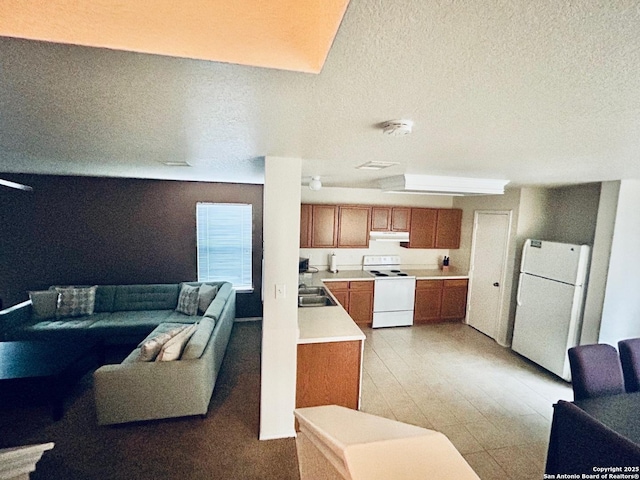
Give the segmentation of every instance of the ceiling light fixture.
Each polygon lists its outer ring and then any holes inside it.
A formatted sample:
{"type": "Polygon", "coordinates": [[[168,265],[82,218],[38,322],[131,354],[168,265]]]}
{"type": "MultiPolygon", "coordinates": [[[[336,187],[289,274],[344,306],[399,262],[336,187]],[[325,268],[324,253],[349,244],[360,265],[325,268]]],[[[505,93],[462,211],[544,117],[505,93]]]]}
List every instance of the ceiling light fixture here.
{"type": "Polygon", "coordinates": [[[190,162],[177,160],[178,161],[172,161],[168,160],[170,161],[161,161],[159,162],[165,164],[163,165],[178,167],[189,167],[191,166],[190,162]]]}
{"type": "Polygon", "coordinates": [[[313,176],[311,180],[308,185],[311,190],[316,191],[321,189],[322,188],[322,184],[319,176],[313,176]]]}
{"type": "Polygon", "coordinates": [[[383,133],[392,136],[404,136],[412,133],[413,121],[409,120],[400,120],[393,120],[387,121],[381,124],[381,126],[383,133]]]}
{"type": "Polygon", "coordinates": [[[496,179],[472,178],[424,175],[408,174],[401,175],[382,179],[378,182],[380,187],[385,193],[409,193],[439,195],[463,196],[474,195],[487,195],[504,194],[504,186],[510,182],[508,180],[496,179]]]}

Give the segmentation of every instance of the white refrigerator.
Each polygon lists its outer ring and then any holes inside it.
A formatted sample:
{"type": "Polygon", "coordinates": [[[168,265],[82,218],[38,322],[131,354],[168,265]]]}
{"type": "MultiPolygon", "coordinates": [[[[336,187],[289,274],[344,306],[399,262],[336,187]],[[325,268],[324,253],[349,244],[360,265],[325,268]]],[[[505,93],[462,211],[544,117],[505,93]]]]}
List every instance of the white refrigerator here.
{"type": "Polygon", "coordinates": [[[576,245],[528,239],[523,248],[518,288],[516,313],[512,343],[512,349],[567,381],[571,379],[567,351],[570,347],[578,345],[582,323],[582,315],[590,255],[590,247],[586,245],[576,245]]]}

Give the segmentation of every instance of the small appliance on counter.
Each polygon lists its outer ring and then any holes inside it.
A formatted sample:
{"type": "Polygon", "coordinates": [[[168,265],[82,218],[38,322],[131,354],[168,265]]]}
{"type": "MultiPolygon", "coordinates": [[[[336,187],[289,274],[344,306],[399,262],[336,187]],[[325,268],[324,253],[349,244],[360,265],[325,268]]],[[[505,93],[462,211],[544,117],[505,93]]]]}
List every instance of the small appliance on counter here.
{"type": "Polygon", "coordinates": [[[305,258],[299,257],[299,273],[303,273],[308,271],[309,269],[309,258],[305,258]]]}

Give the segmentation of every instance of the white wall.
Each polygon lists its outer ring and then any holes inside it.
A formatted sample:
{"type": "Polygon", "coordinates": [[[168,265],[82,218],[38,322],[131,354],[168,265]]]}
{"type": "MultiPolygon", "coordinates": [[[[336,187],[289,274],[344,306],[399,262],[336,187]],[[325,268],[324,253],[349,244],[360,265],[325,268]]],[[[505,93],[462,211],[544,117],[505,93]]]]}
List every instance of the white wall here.
{"type": "MultiPolygon", "coordinates": [[[[451,256],[451,266],[458,266],[458,250],[438,249],[409,249],[401,247],[397,242],[380,242],[372,241],[368,249],[341,248],[337,249],[324,249],[314,248],[300,249],[300,257],[310,258],[310,265],[323,270],[327,270],[329,254],[336,253],[338,268],[345,270],[361,268],[363,255],[400,255],[404,268],[418,266],[432,268],[437,268],[444,256],[451,256]]],[[[384,193],[375,189],[339,188],[328,188],[324,187],[318,191],[313,191],[303,185],[301,192],[301,203],[334,204],[343,204],[403,206],[433,208],[453,208],[453,196],[441,196],[410,194],[396,194],[384,193]]]]}
{"type": "Polygon", "coordinates": [[[621,180],[618,198],[604,302],[599,337],[599,342],[606,343],[616,346],[619,340],[627,338],[640,337],[640,259],[640,180],[621,180]]]}
{"type": "Polygon", "coordinates": [[[298,258],[299,234],[301,159],[265,157],[265,170],[263,235],[264,239],[262,353],[261,369],[260,440],[295,436],[293,411],[295,407],[297,342],[298,335],[297,312],[298,258]],[[276,287],[284,288],[284,296],[276,298],[276,287]]]}

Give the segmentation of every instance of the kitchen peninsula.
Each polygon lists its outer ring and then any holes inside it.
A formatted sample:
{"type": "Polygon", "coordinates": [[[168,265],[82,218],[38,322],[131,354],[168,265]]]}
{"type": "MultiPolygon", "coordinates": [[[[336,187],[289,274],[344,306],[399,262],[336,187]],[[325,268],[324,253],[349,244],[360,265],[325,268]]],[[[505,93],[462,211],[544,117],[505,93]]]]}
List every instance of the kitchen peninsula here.
{"type": "MultiPolygon", "coordinates": [[[[361,314],[363,299],[369,298],[372,306],[374,277],[368,272],[361,270],[344,270],[334,273],[323,271],[300,275],[300,283],[308,286],[325,287],[339,304],[334,306],[312,307],[302,307],[298,309],[298,320],[299,336],[298,340],[296,408],[335,404],[358,410],[360,403],[362,364],[365,336],[353,317],[361,314]],[[342,285],[347,287],[357,285],[353,291],[347,290],[347,296],[341,296],[341,292],[333,287],[342,285]],[[358,313],[349,315],[349,303],[358,306],[358,313]]],[[[418,323],[424,319],[442,318],[443,307],[447,300],[447,292],[456,292],[457,308],[455,315],[463,319],[466,300],[468,273],[454,268],[446,272],[438,269],[409,269],[404,271],[416,277],[416,318],[418,323]],[[430,287],[426,293],[421,290],[425,284],[430,287]]]]}

